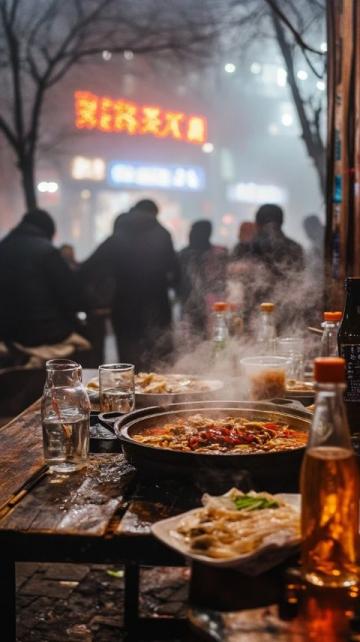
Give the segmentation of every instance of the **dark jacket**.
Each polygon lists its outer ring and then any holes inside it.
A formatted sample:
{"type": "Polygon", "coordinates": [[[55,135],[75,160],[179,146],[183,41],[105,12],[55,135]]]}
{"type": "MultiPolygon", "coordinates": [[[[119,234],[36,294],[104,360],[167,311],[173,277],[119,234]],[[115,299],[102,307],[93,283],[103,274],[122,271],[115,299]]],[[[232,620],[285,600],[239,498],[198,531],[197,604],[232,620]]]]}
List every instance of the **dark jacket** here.
{"type": "Polygon", "coordinates": [[[28,346],[57,343],[66,338],[75,329],[75,315],[79,302],[74,275],[58,251],[39,228],[22,222],[0,242],[0,340],[16,341],[28,346]]]}
{"type": "Polygon", "coordinates": [[[80,274],[84,284],[96,273],[101,273],[104,277],[109,275],[113,278],[115,286],[112,307],[112,313],[115,331],[136,337],[141,336],[154,328],[167,328],[171,322],[171,309],[167,290],[176,284],[178,277],[178,265],[170,234],[151,213],[133,211],[123,216],[115,234],[104,242],[80,268],[80,274]]]}
{"type": "Polygon", "coordinates": [[[270,270],[276,278],[283,278],[287,279],[291,273],[298,273],[304,270],[304,256],[302,248],[298,243],[289,238],[278,228],[268,224],[261,229],[256,236],[252,244],[252,253],[255,258],[263,262],[270,270]]]}

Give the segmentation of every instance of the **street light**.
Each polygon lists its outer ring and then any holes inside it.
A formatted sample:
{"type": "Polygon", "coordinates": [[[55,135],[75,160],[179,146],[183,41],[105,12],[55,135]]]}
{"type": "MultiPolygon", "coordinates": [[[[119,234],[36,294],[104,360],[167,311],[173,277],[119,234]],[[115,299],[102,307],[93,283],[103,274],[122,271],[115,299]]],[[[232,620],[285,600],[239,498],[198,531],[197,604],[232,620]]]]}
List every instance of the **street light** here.
{"type": "Polygon", "coordinates": [[[236,70],[236,65],[232,63],[226,63],[224,67],[225,72],[229,73],[230,74],[234,73],[236,70]]]}
{"type": "Polygon", "coordinates": [[[253,62],[250,67],[250,72],[256,75],[256,74],[260,74],[262,70],[262,68],[261,64],[257,62],[253,62]]]}
{"type": "Polygon", "coordinates": [[[319,80],[318,82],[317,80],[316,86],[319,91],[324,91],[326,87],[326,85],[324,81],[323,80],[319,80]]]}
{"type": "Polygon", "coordinates": [[[293,116],[289,113],[284,113],[281,117],[281,121],[284,127],[290,127],[293,123],[293,116]]]}
{"type": "Polygon", "coordinates": [[[202,151],[205,153],[212,153],[214,150],[214,146],[211,142],[207,142],[202,145],[202,151]]]}
{"type": "Polygon", "coordinates": [[[299,70],[297,73],[297,78],[300,80],[306,80],[308,77],[308,73],[304,70],[299,70]]]}

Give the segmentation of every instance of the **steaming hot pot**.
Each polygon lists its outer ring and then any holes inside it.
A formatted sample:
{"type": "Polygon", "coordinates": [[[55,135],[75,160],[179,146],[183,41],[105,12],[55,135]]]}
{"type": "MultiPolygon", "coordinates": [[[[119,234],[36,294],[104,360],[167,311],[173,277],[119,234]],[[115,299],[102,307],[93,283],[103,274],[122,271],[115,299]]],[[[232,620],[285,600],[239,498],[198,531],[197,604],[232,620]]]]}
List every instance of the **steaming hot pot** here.
{"type": "Polygon", "coordinates": [[[271,452],[255,454],[236,454],[184,452],[151,446],[135,441],[134,436],[155,424],[158,426],[178,418],[199,413],[211,418],[217,418],[227,416],[240,416],[253,421],[282,422],[289,423],[294,430],[309,431],[312,415],[299,403],[276,399],[276,403],[272,402],[205,401],[174,404],[164,407],[153,407],[135,411],[117,420],[114,427],[116,434],[120,440],[125,457],[141,474],[150,475],[153,479],[168,477],[197,478],[203,474],[221,475],[244,471],[248,472],[255,488],[273,491],[278,490],[288,491],[297,489],[301,461],[304,453],[304,447],[280,452],[271,452]]]}

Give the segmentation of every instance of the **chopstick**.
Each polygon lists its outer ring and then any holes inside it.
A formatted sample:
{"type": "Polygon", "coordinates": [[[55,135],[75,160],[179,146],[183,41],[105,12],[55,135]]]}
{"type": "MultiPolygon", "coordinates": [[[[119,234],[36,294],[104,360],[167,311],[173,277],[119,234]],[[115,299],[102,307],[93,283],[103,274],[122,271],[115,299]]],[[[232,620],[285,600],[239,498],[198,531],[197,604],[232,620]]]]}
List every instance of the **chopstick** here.
{"type": "Polygon", "coordinates": [[[315,327],[308,326],[307,329],[310,332],[318,335],[322,335],[323,333],[324,332],[320,329],[315,327]]]}

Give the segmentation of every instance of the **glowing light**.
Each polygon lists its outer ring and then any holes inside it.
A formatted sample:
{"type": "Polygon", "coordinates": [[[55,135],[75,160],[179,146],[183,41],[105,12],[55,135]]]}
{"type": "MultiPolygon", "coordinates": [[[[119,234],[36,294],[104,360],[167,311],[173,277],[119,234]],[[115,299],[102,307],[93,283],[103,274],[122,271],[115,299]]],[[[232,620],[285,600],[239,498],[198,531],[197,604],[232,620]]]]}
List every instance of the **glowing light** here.
{"type": "Polygon", "coordinates": [[[91,191],[87,189],[85,189],[81,191],[80,194],[81,199],[86,200],[90,199],[91,195],[91,191]]]}
{"type": "Polygon", "coordinates": [[[324,81],[320,80],[318,82],[317,80],[316,86],[319,91],[324,91],[326,89],[326,85],[324,81]]]}
{"type": "Polygon", "coordinates": [[[250,72],[256,75],[256,74],[260,74],[262,70],[262,68],[261,64],[257,62],[253,62],[250,67],[250,72]]]}
{"type": "Polygon", "coordinates": [[[288,199],[288,194],[285,190],[275,185],[264,185],[253,183],[238,183],[228,187],[227,196],[231,201],[254,204],[262,204],[268,202],[278,203],[278,204],[282,205],[286,203],[288,199]]]}
{"type": "Polygon", "coordinates": [[[235,222],[235,218],[233,214],[229,213],[222,215],[222,223],[225,225],[231,225],[235,222]]]}
{"type": "Polygon", "coordinates": [[[133,59],[134,58],[134,54],[133,51],[129,50],[125,50],[123,54],[125,60],[129,61],[133,59]]]}
{"type": "Polygon", "coordinates": [[[272,122],[269,126],[268,130],[270,135],[274,136],[279,134],[279,128],[277,124],[273,123],[272,122]]]}
{"type": "Polygon", "coordinates": [[[278,67],[276,73],[276,82],[278,86],[282,87],[286,86],[287,80],[287,71],[284,69],[280,67],[278,67]]]}
{"type": "Polygon", "coordinates": [[[299,70],[296,75],[299,80],[306,80],[308,77],[308,73],[304,70],[299,70]]]}
{"type": "Polygon", "coordinates": [[[226,63],[224,66],[224,68],[225,72],[231,74],[235,72],[236,70],[236,65],[232,63],[226,63]]]}
{"type": "Polygon", "coordinates": [[[152,188],[172,189],[190,191],[200,191],[204,189],[206,181],[204,169],[198,166],[156,165],[151,165],[143,163],[137,163],[119,162],[118,161],[110,163],[108,170],[108,182],[115,186],[122,185],[152,188]]]}
{"type": "Polygon", "coordinates": [[[293,123],[293,116],[289,113],[283,113],[281,117],[281,123],[286,127],[290,127],[293,123]]]}
{"type": "Polygon", "coordinates": [[[39,192],[44,193],[55,193],[58,191],[59,187],[58,183],[54,181],[42,181],[38,183],[37,188],[39,192]]]}
{"type": "Polygon", "coordinates": [[[208,154],[213,152],[214,151],[214,147],[213,143],[209,142],[205,142],[202,146],[202,150],[203,152],[208,154]]]}
{"type": "Polygon", "coordinates": [[[108,50],[104,50],[102,53],[102,57],[104,61],[108,61],[111,60],[112,56],[112,53],[109,51],[108,50]]]}
{"type": "Polygon", "coordinates": [[[328,52],[327,51],[327,42],[323,41],[325,42],[322,42],[320,46],[320,50],[324,53],[328,52]]]}
{"type": "Polygon", "coordinates": [[[90,158],[79,156],[73,158],[71,165],[71,176],[76,180],[92,180],[99,181],[104,180],[105,176],[105,171],[106,169],[104,160],[100,158],[90,158]]]}
{"type": "Polygon", "coordinates": [[[77,91],[75,95],[75,126],[79,129],[95,129],[108,133],[125,133],[131,135],[149,135],[161,138],[169,138],[190,143],[203,145],[207,138],[207,120],[204,116],[194,115],[188,115],[183,112],[163,110],[159,105],[141,105],[125,100],[111,98],[107,96],[98,96],[89,92],[77,91]]]}

